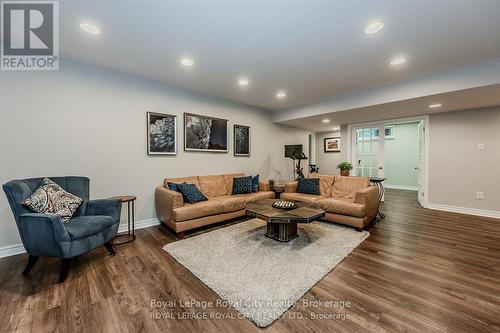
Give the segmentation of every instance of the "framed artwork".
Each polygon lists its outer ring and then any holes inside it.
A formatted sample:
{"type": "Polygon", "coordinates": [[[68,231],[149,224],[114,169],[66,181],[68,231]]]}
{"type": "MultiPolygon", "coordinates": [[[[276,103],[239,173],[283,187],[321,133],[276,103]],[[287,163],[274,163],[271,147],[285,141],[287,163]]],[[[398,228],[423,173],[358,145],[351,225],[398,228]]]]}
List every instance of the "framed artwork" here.
{"type": "Polygon", "coordinates": [[[340,152],[340,137],[333,137],[329,138],[325,138],[324,141],[324,152],[340,152]]]}
{"type": "Polygon", "coordinates": [[[147,151],[148,155],[177,155],[177,116],[173,115],[151,112],[147,112],[147,151]]]}
{"type": "Polygon", "coordinates": [[[184,113],[184,151],[191,151],[216,152],[228,152],[228,120],[206,116],[187,113],[184,113]]]}
{"type": "Polygon", "coordinates": [[[242,125],[236,125],[236,123],[233,127],[234,141],[234,156],[250,156],[250,127],[242,125]]]}

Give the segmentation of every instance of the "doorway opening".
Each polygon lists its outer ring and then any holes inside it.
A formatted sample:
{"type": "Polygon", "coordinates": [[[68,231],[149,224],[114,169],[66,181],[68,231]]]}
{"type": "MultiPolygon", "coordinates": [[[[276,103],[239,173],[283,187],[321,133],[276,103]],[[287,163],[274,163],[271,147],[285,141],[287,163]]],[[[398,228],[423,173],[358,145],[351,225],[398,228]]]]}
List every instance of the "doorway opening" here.
{"type": "Polygon", "coordinates": [[[417,192],[418,201],[422,206],[426,207],[426,153],[426,116],[417,118],[393,120],[373,123],[349,126],[350,140],[349,157],[354,168],[353,175],[374,178],[385,178],[384,187],[417,192]]]}

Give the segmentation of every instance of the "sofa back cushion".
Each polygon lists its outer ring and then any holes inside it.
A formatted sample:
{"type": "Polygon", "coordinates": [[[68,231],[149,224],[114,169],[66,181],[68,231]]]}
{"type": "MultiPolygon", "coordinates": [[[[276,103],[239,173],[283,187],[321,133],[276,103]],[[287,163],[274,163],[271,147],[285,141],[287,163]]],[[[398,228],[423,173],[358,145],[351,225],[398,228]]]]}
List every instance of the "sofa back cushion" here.
{"type": "Polygon", "coordinates": [[[329,175],[322,175],[314,173],[309,173],[311,174],[308,174],[307,178],[318,178],[319,180],[320,193],[322,196],[329,197],[331,196],[333,184],[335,179],[335,176],[329,175]]]}
{"type": "Polygon", "coordinates": [[[191,176],[191,177],[187,177],[171,178],[165,178],[164,181],[164,186],[168,188],[168,183],[177,183],[175,184],[184,183],[193,184],[197,186],[199,188],[198,176],[191,176]]]}
{"type": "Polygon", "coordinates": [[[228,194],[227,193],[224,176],[222,175],[211,175],[207,176],[198,176],[199,187],[203,194],[209,197],[215,197],[220,196],[228,194]]]}
{"type": "Polygon", "coordinates": [[[236,173],[232,174],[225,174],[223,175],[225,184],[226,192],[227,195],[231,195],[232,194],[233,182],[233,178],[238,177],[243,177],[246,175],[243,173],[236,173]]]}
{"type": "Polygon", "coordinates": [[[342,198],[352,200],[354,200],[357,190],[364,188],[369,186],[369,177],[341,176],[335,176],[335,178],[332,189],[332,197],[337,198],[342,198]]]}
{"type": "Polygon", "coordinates": [[[319,179],[315,178],[299,178],[298,181],[297,189],[297,193],[311,194],[316,195],[320,195],[320,190],[319,179]]]}

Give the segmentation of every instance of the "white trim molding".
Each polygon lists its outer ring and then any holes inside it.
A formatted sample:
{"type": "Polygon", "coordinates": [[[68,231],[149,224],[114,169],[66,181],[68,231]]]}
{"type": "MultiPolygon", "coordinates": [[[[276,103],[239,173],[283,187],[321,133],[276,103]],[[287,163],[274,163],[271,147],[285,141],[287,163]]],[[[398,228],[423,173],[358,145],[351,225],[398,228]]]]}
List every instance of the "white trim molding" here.
{"type": "Polygon", "coordinates": [[[418,191],[418,187],[416,186],[398,185],[393,185],[385,184],[384,187],[390,189],[406,190],[411,191],[418,191]]]}
{"type": "Polygon", "coordinates": [[[2,247],[0,249],[0,258],[12,256],[20,254],[27,252],[26,251],[23,245],[20,243],[21,244],[16,244],[8,246],[2,247]]]}
{"type": "Polygon", "coordinates": [[[446,205],[432,203],[428,203],[426,208],[431,209],[450,212],[465,214],[479,216],[484,217],[495,218],[500,219],[500,211],[495,211],[479,209],[463,207],[446,205]]]}
{"type": "MultiPolygon", "coordinates": [[[[20,243],[3,247],[0,247],[0,258],[12,256],[20,254],[26,253],[24,246],[20,243]]],[[[152,218],[147,220],[135,221],[135,230],[146,228],[158,225],[161,223],[157,218],[152,218]]],[[[118,229],[118,233],[127,232],[128,228],[127,224],[122,221],[118,229]]]]}

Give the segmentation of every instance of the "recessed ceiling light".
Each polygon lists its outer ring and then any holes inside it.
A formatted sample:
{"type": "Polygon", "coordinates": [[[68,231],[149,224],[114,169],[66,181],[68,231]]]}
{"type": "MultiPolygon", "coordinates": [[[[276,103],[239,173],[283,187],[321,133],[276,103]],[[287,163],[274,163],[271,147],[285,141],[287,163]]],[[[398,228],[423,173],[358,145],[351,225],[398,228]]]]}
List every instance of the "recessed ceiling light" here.
{"type": "Polygon", "coordinates": [[[368,34],[373,34],[378,32],[383,29],[384,25],[382,22],[373,22],[366,26],[366,27],[364,31],[368,34]]]}
{"type": "Polygon", "coordinates": [[[96,26],[92,24],[88,23],[81,23],[80,26],[81,29],[88,33],[95,34],[100,34],[100,29],[96,26]]]}
{"type": "Polygon", "coordinates": [[[322,119],[322,123],[329,123],[330,121],[330,119],[322,119]]]}
{"type": "Polygon", "coordinates": [[[245,78],[242,78],[238,80],[238,85],[244,87],[248,86],[249,85],[249,81],[245,78]]]}
{"type": "Polygon", "coordinates": [[[442,106],[442,104],[438,103],[434,104],[430,104],[429,107],[430,108],[438,108],[442,106]]]}
{"type": "Polygon", "coordinates": [[[281,90],[282,91],[278,91],[276,94],[276,97],[280,99],[284,99],[287,95],[285,91],[281,90]]]}
{"type": "Polygon", "coordinates": [[[180,62],[183,66],[190,67],[194,66],[194,61],[192,59],[188,58],[181,58],[180,62]]]}
{"type": "Polygon", "coordinates": [[[398,56],[400,57],[397,57],[391,60],[390,65],[395,66],[401,65],[402,64],[406,62],[406,58],[402,56],[398,56]]]}

